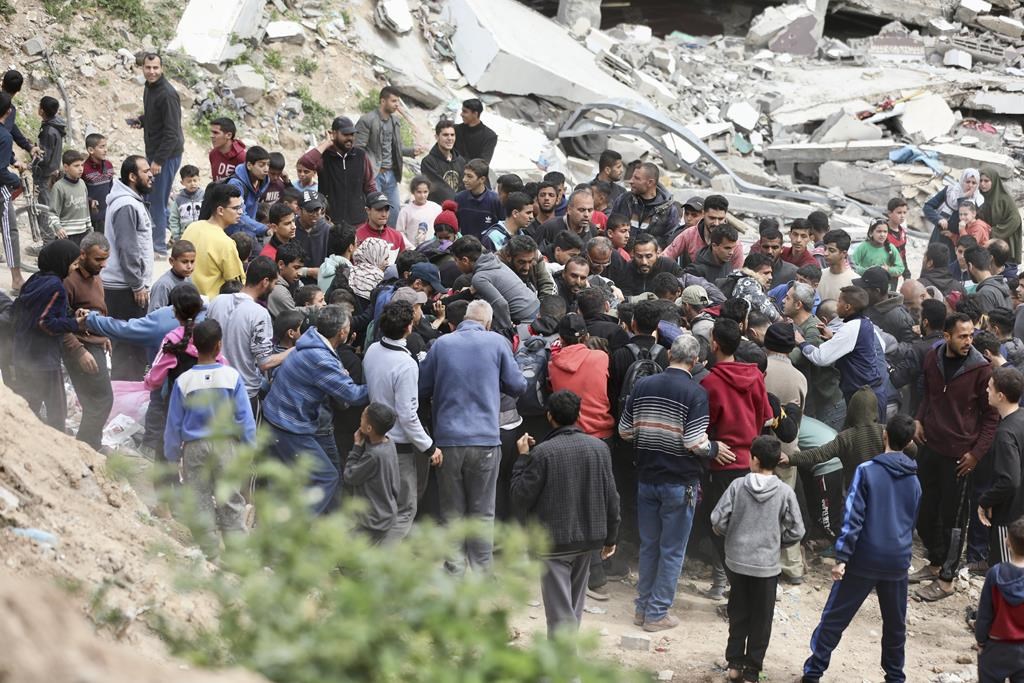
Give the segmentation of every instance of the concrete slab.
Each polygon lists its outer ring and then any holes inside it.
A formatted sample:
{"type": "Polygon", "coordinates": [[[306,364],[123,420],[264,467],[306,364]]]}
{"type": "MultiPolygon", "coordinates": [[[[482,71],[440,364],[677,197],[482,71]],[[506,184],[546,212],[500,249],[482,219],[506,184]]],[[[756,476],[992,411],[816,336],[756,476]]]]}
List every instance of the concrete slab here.
{"type": "Polygon", "coordinates": [[[932,94],[906,101],[903,112],[899,120],[900,127],[907,136],[920,136],[921,140],[928,141],[949,133],[956,121],[955,115],[942,96],[932,94]]]}
{"type": "Polygon", "coordinates": [[[817,143],[826,143],[845,142],[859,140],[878,140],[882,138],[882,131],[879,127],[861,120],[851,114],[844,111],[840,111],[829,117],[812,135],[809,141],[817,143]]]}
{"type": "Polygon", "coordinates": [[[218,64],[239,54],[239,46],[232,43],[233,39],[241,40],[255,35],[262,20],[265,0],[223,0],[213,3],[206,0],[189,0],[178,24],[175,36],[167,47],[169,51],[183,52],[200,64],[218,64]]]}
{"type": "Polygon", "coordinates": [[[470,84],[478,90],[511,94],[548,97],[571,103],[584,103],[600,99],[621,98],[644,102],[635,90],[616,80],[597,66],[592,53],[570,36],[564,27],[514,0],[450,0],[445,9],[450,22],[455,28],[452,42],[457,64],[470,84]],[[530,35],[530,40],[519,40],[519,35],[530,35]],[[518,30],[510,33],[508,26],[517,26],[518,30]]]}
{"type": "Polygon", "coordinates": [[[889,174],[860,167],[854,164],[830,160],[819,167],[819,185],[826,187],[839,187],[844,194],[857,200],[876,205],[883,205],[900,190],[899,183],[889,174]]]}
{"type": "Polygon", "coordinates": [[[272,21],[267,24],[265,42],[285,42],[300,45],[305,42],[305,36],[303,27],[300,23],[293,21],[272,21]]]}
{"type": "Polygon", "coordinates": [[[773,52],[804,56],[811,56],[817,53],[818,45],[818,39],[814,36],[818,21],[815,16],[809,14],[797,18],[775,36],[770,42],[768,46],[773,52]]]}
{"type": "Polygon", "coordinates": [[[379,0],[376,9],[376,19],[385,27],[399,34],[405,34],[412,30],[414,23],[407,0],[379,0]]]}
{"type": "Polygon", "coordinates": [[[760,118],[759,111],[745,101],[731,103],[725,111],[724,118],[732,122],[742,129],[748,131],[752,131],[756,126],[760,118]]]}
{"type": "Polygon", "coordinates": [[[965,23],[973,21],[979,14],[986,14],[991,11],[992,5],[985,0],[960,0],[954,15],[957,20],[965,23]]]}
{"type": "Polygon", "coordinates": [[[809,143],[776,144],[765,147],[763,154],[766,161],[789,163],[823,163],[830,160],[845,161],[878,161],[887,159],[890,152],[901,147],[898,143],[888,140],[856,141],[844,143],[831,143],[827,144],[809,143]]]}
{"type": "Polygon", "coordinates": [[[643,95],[665,106],[675,103],[678,99],[678,95],[664,83],[659,79],[644,72],[639,70],[634,72],[638,91],[643,95]]]}
{"type": "Polygon", "coordinates": [[[1024,23],[1015,18],[1006,16],[982,15],[975,18],[974,22],[985,28],[1007,37],[1015,39],[1020,38],[1024,33],[1024,23]]]}
{"type": "Polygon", "coordinates": [[[946,66],[955,67],[970,70],[973,65],[973,58],[971,54],[963,50],[955,49],[951,49],[944,54],[942,63],[946,66]]]}
{"type": "Polygon", "coordinates": [[[223,84],[233,92],[235,96],[242,99],[249,104],[255,104],[262,98],[266,90],[267,84],[265,78],[250,65],[245,64],[231,66],[225,73],[223,79],[223,84]]]}
{"type": "Polygon", "coordinates": [[[1014,159],[1008,155],[965,146],[956,144],[935,144],[931,145],[921,145],[920,149],[926,152],[936,152],[943,163],[956,169],[977,168],[983,165],[990,165],[998,169],[1001,177],[1006,178],[1012,177],[1015,171],[1016,163],[1014,159]]]}
{"type": "Polygon", "coordinates": [[[786,29],[794,22],[802,18],[810,17],[814,19],[813,13],[805,7],[795,4],[778,7],[768,7],[759,15],[753,19],[745,40],[745,44],[752,49],[759,49],[768,48],[770,43],[778,34],[786,29]]]}
{"type": "Polygon", "coordinates": [[[388,69],[389,84],[398,89],[405,98],[413,101],[429,109],[434,109],[448,100],[450,96],[448,92],[437,87],[433,81],[428,81],[395,69],[388,69]]]}
{"type": "Polygon", "coordinates": [[[967,108],[991,112],[999,114],[1016,115],[1024,115],[1024,93],[993,91],[978,91],[970,95],[965,104],[967,108]]]}
{"type": "Polygon", "coordinates": [[[598,29],[592,29],[586,36],[584,43],[588,50],[595,54],[599,54],[604,51],[611,51],[613,47],[622,42],[612,37],[605,32],[598,29]]]}

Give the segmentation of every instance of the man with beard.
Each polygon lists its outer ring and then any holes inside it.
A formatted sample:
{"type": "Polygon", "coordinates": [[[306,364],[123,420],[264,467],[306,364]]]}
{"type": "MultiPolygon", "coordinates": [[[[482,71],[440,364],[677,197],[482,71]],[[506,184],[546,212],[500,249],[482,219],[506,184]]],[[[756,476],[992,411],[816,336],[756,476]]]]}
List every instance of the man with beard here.
{"type": "MultiPolygon", "coordinates": [[[[120,171],[120,177],[114,180],[108,199],[104,233],[110,241],[109,260],[102,276],[106,306],[110,316],[123,321],[145,316],[148,308],[150,285],[153,273],[153,223],[144,198],[153,189],[154,181],[149,162],[143,156],[131,155],[123,161],[120,171]]],[[[145,349],[139,346],[114,341],[113,345],[111,378],[117,380],[140,381],[143,377],[148,359],[145,349]]]]}
{"type": "Polygon", "coordinates": [[[537,242],[541,241],[542,225],[555,218],[555,211],[558,201],[558,191],[553,182],[543,181],[537,184],[537,192],[534,204],[534,221],[523,231],[537,242]]]}
{"type": "Polygon", "coordinates": [[[595,235],[591,222],[591,218],[594,208],[593,196],[589,189],[573,191],[568,202],[565,216],[552,218],[540,226],[538,243],[542,249],[553,242],[557,234],[567,230],[577,235],[585,242],[595,235]]]}
{"type": "Polygon", "coordinates": [[[610,275],[625,297],[633,297],[652,290],[654,277],[660,272],[669,272],[677,277],[681,274],[681,270],[677,264],[666,258],[658,256],[658,247],[656,238],[647,232],[640,232],[634,242],[630,262],[619,273],[610,275]]]}
{"type": "Polygon", "coordinates": [[[590,272],[588,260],[581,256],[575,256],[568,261],[562,271],[554,277],[558,293],[565,301],[568,312],[576,312],[577,308],[576,295],[588,286],[588,279],[590,272]]]}
{"type": "Polygon", "coordinates": [[[318,146],[302,156],[299,161],[303,166],[318,171],[318,190],[327,201],[327,214],[332,223],[347,223],[360,226],[367,218],[364,202],[367,194],[377,191],[372,166],[365,150],[355,146],[355,125],[348,117],[336,117],[333,122],[329,137],[318,146]]]}
{"type": "Polygon", "coordinates": [[[543,259],[538,258],[538,247],[532,238],[525,234],[513,235],[498,253],[500,259],[519,276],[522,281],[540,297],[551,296],[557,293],[555,285],[546,263],[543,259]]]}
{"type": "Polygon", "coordinates": [[[446,200],[453,200],[456,193],[462,189],[462,179],[466,160],[454,150],[456,139],[456,128],[454,122],[442,119],[435,127],[436,143],[421,162],[421,172],[429,179],[430,187],[429,200],[441,204],[446,200]]]}
{"type": "Polygon", "coordinates": [[[603,181],[608,183],[611,188],[605,213],[610,214],[612,205],[625,193],[625,188],[621,185],[624,169],[621,153],[606,148],[599,156],[598,165],[599,170],[592,183],[603,181]]]}
{"type": "Polygon", "coordinates": [[[672,231],[679,225],[679,213],[672,199],[672,195],[659,183],[660,171],[654,163],[644,162],[634,172],[630,180],[630,192],[622,195],[613,205],[612,213],[620,213],[630,218],[631,228],[635,234],[646,232],[656,237],[662,247],[668,244],[672,231]]]}
{"type": "MultiPolygon", "coordinates": [[[[709,195],[702,201],[697,198],[690,199],[684,207],[684,214],[687,218],[687,227],[674,238],[663,254],[666,258],[676,261],[684,266],[696,260],[699,251],[710,244],[710,234],[717,227],[727,223],[729,203],[726,197],[719,195],[709,195]],[[689,224],[690,217],[698,216],[696,210],[698,201],[700,205],[699,217],[693,225],[689,224]]],[[[738,270],[742,267],[744,255],[742,245],[738,243],[732,254],[730,262],[734,270],[738,270]]]]}

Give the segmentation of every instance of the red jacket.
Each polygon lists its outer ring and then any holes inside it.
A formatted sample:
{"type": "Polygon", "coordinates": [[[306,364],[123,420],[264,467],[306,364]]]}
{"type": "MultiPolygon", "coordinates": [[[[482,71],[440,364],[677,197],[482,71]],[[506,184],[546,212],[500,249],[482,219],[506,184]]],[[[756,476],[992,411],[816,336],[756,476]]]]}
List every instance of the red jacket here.
{"type": "Polygon", "coordinates": [[[232,145],[227,154],[225,154],[216,149],[210,150],[209,155],[212,177],[215,182],[230,178],[234,173],[236,166],[244,166],[247,148],[245,144],[238,140],[233,140],[232,145]]]}
{"type": "Polygon", "coordinates": [[[715,363],[710,373],[701,382],[708,395],[711,440],[724,442],[737,456],[733,463],[722,466],[712,461],[711,470],[733,470],[750,469],[750,447],[752,442],[761,432],[766,421],[773,418],[773,413],[768,397],[763,376],[757,365],[732,361],[715,363]]]}
{"type": "Polygon", "coordinates": [[[800,257],[793,257],[792,246],[787,246],[782,249],[781,256],[782,260],[792,264],[799,268],[805,265],[818,265],[817,260],[809,249],[805,248],[800,257]]]}
{"type": "Polygon", "coordinates": [[[928,352],[923,362],[923,374],[924,389],[916,417],[923,425],[925,442],[930,449],[947,457],[958,459],[969,451],[979,460],[985,456],[991,446],[999,419],[998,413],[988,404],[987,385],[992,373],[991,366],[974,347],[958,372],[951,379],[944,376],[943,355],[947,345],[943,343],[928,352]]]}
{"type": "Polygon", "coordinates": [[[364,223],[356,230],[356,242],[358,244],[372,237],[381,239],[388,243],[392,250],[404,251],[408,248],[404,236],[395,229],[389,226],[385,226],[384,230],[379,232],[372,228],[368,223],[364,223]]]}
{"type": "Polygon", "coordinates": [[[582,399],[578,427],[587,434],[602,439],[610,437],[614,433],[615,422],[609,410],[610,404],[608,396],[609,358],[608,354],[602,351],[589,349],[584,344],[575,344],[563,348],[552,350],[552,358],[548,365],[549,381],[553,391],[567,389],[578,395],[582,399]]]}

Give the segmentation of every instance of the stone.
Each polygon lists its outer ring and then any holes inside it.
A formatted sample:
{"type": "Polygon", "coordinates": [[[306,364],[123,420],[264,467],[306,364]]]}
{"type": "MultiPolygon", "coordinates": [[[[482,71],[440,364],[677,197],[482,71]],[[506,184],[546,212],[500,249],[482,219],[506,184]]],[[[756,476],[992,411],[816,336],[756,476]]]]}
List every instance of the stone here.
{"type": "Polygon", "coordinates": [[[45,41],[42,36],[37,35],[29,39],[22,44],[22,49],[27,56],[35,56],[40,55],[45,51],[46,45],[45,41]]]}
{"type": "Polygon", "coordinates": [[[774,53],[785,53],[794,55],[811,56],[817,52],[818,46],[818,40],[815,36],[815,30],[818,24],[817,18],[809,14],[797,18],[773,37],[768,46],[774,53]]]}
{"type": "Polygon", "coordinates": [[[672,681],[674,678],[674,670],[663,670],[658,672],[657,679],[659,681],[672,681]]]}
{"type": "Polygon", "coordinates": [[[811,136],[810,142],[819,143],[826,143],[843,142],[859,140],[881,140],[883,131],[876,125],[868,123],[845,111],[838,111],[827,119],[811,136]]]}
{"type": "Polygon", "coordinates": [[[669,74],[674,74],[676,67],[676,61],[674,51],[665,46],[658,46],[652,50],[647,60],[656,67],[669,74]]]}
{"type": "Polygon", "coordinates": [[[972,109],[1010,115],[1024,115],[1024,93],[1019,92],[983,91],[978,90],[972,93],[965,103],[965,107],[972,109]]]}
{"type": "Polygon", "coordinates": [[[559,23],[571,28],[580,35],[586,35],[590,29],[598,29],[601,24],[601,0],[559,0],[556,19],[559,23]]]}
{"type": "Polygon", "coordinates": [[[81,75],[87,79],[91,79],[95,78],[97,74],[97,70],[94,66],[87,64],[83,64],[78,68],[81,75]]]}
{"type": "Polygon", "coordinates": [[[621,24],[610,31],[614,37],[619,38],[632,45],[647,45],[653,40],[653,31],[649,26],[632,24],[621,24]]]}
{"type": "Polygon", "coordinates": [[[991,4],[985,0],[960,0],[954,15],[956,20],[966,23],[971,22],[980,14],[986,14],[990,12],[992,8],[991,4]]]}
{"type": "Polygon", "coordinates": [[[957,31],[957,25],[950,22],[941,17],[937,17],[930,20],[928,24],[929,30],[935,35],[946,37],[953,34],[957,31]]]}
{"type": "Polygon", "coordinates": [[[389,72],[389,84],[395,88],[405,97],[429,109],[434,109],[449,99],[449,94],[434,86],[434,84],[392,68],[389,72]]]}
{"type": "Polygon", "coordinates": [[[189,0],[178,24],[175,35],[166,50],[183,52],[200,64],[216,64],[233,59],[244,52],[248,48],[234,40],[240,41],[256,36],[263,18],[263,10],[266,4],[265,0],[222,0],[212,3],[207,0],[189,0]]]}
{"type": "Polygon", "coordinates": [[[759,111],[745,101],[738,101],[729,105],[724,114],[725,119],[731,121],[738,127],[746,131],[751,131],[755,128],[759,121],[760,117],[759,111]]]}
{"type": "Polygon", "coordinates": [[[634,72],[638,91],[643,95],[663,105],[667,106],[676,102],[678,98],[677,94],[664,83],[655,77],[641,71],[634,72]]]}
{"type": "Polygon", "coordinates": [[[223,76],[223,85],[230,89],[234,95],[250,105],[257,103],[264,95],[267,85],[265,78],[250,65],[245,64],[231,66],[223,76]]]}
{"type": "Polygon", "coordinates": [[[625,650],[646,651],[650,649],[651,640],[650,636],[638,633],[636,634],[623,634],[620,639],[620,647],[625,650]]]}
{"type": "Polygon", "coordinates": [[[413,29],[414,23],[407,0],[378,0],[375,16],[379,23],[398,34],[408,33],[413,29]]]}
{"type": "Polygon", "coordinates": [[[107,71],[115,67],[120,61],[117,56],[108,53],[104,53],[96,56],[93,60],[93,65],[101,70],[107,71]]]}
{"type": "Polygon", "coordinates": [[[879,140],[875,141],[859,141],[822,144],[818,143],[803,143],[775,144],[765,147],[763,154],[767,161],[786,163],[822,163],[830,160],[853,161],[861,160],[872,161],[887,160],[890,152],[900,148],[900,144],[890,140],[879,140]]]}
{"type": "Polygon", "coordinates": [[[907,136],[919,136],[922,141],[929,141],[940,136],[948,134],[950,130],[956,122],[955,116],[943,97],[934,94],[912,99],[906,102],[902,114],[899,119],[899,126],[907,136]]]}
{"type": "Polygon", "coordinates": [[[944,54],[942,63],[946,66],[961,68],[967,70],[971,70],[973,63],[973,58],[971,54],[963,50],[955,49],[951,49],[944,54]]]}
{"type": "Polygon", "coordinates": [[[1015,39],[1020,38],[1024,33],[1024,23],[1015,18],[1006,16],[982,15],[976,17],[975,22],[983,27],[1000,34],[1015,39]]]}
{"type": "Polygon", "coordinates": [[[779,7],[769,7],[752,21],[745,40],[747,47],[754,49],[768,48],[772,40],[796,21],[810,17],[813,26],[815,19],[810,10],[798,4],[792,4],[779,7]]]}
{"type": "Polygon", "coordinates": [[[877,205],[883,205],[899,191],[899,182],[889,174],[861,167],[850,163],[835,161],[827,161],[819,167],[819,184],[823,187],[838,187],[846,195],[858,200],[877,205]]]}
{"type": "Polygon", "coordinates": [[[303,26],[299,23],[294,21],[272,21],[267,24],[265,41],[270,42],[284,42],[299,45],[305,44],[305,34],[303,26]]]}
{"type": "Polygon", "coordinates": [[[584,43],[588,50],[595,54],[599,54],[604,51],[610,52],[612,48],[618,45],[620,41],[612,37],[607,33],[598,29],[593,29],[585,36],[584,43]]]}
{"type": "Polygon", "coordinates": [[[859,41],[851,41],[851,44],[861,44],[867,53],[876,58],[897,62],[916,61],[924,61],[929,51],[929,46],[916,32],[912,32],[899,22],[893,22],[884,26],[876,36],[859,41]]]}
{"type": "Polygon", "coordinates": [[[997,169],[1001,177],[1009,178],[1014,175],[1016,167],[1016,161],[1009,155],[956,144],[946,143],[944,144],[929,144],[920,146],[921,151],[937,153],[943,163],[956,169],[977,168],[983,165],[991,165],[997,169]]]}

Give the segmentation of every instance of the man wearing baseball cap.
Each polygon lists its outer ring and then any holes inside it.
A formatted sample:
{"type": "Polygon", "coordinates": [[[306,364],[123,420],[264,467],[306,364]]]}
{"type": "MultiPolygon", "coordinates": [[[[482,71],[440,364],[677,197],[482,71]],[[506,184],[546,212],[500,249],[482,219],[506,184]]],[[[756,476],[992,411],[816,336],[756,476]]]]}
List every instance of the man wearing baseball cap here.
{"type": "Polygon", "coordinates": [[[365,150],[355,147],[355,126],[349,117],[340,116],[335,118],[325,140],[300,158],[299,163],[318,172],[319,191],[327,200],[327,214],[332,223],[346,222],[352,225],[359,225],[367,220],[364,201],[366,195],[377,191],[372,167],[365,150]]]}
{"type": "Polygon", "coordinates": [[[885,332],[895,337],[897,341],[911,343],[920,338],[914,331],[915,322],[913,317],[904,305],[903,296],[890,290],[890,275],[884,268],[875,266],[867,269],[860,278],[853,279],[853,285],[862,288],[867,292],[869,305],[863,315],[885,332]]]}
{"type": "Polygon", "coordinates": [[[683,230],[696,226],[704,217],[704,201],[702,197],[694,196],[689,199],[682,205],[683,213],[683,230]]]}
{"type": "Polygon", "coordinates": [[[373,237],[383,240],[388,243],[391,249],[398,252],[409,249],[403,234],[387,224],[392,205],[387,195],[383,192],[375,191],[366,195],[365,203],[367,216],[367,220],[357,229],[356,236],[357,244],[373,237]]]}
{"type": "Polygon", "coordinates": [[[704,338],[710,346],[713,327],[715,318],[705,311],[712,303],[704,287],[697,285],[690,285],[683,290],[679,300],[679,304],[693,334],[704,338]]]}
{"type": "Polygon", "coordinates": [[[319,268],[327,258],[327,245],[331,224],[324,218],[326,206],[322,196],[315,190],[305,190],[302,195],[298,219],[293,240],[302,246],[304,254],[304,267],[300,273],[300,277],[308,283],[314,283],[319,273],[319,268]]]}

